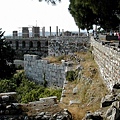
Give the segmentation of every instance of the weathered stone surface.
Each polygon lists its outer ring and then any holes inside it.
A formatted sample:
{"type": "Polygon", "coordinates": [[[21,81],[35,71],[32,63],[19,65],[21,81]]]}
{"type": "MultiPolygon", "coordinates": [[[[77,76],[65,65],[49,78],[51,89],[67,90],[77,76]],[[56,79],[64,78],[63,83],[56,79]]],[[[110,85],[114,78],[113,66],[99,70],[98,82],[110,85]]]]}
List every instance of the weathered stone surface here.
{"type": "Polygon", "coordinates": [[[117,52],[119,51],[113,49],[112,47],[108,46],[109,47],[102,45],[102,42],[95,41],[93,37],[91,37],[91,45],[93,49],[92,50],[92,54],[94,55],[94,59],[98,65],[100,70],[101,75],[107,87],[111,92],[113,88],[115,91],[116,87],[117,87],[117,90],[120,86],[118,85],[116,86],[115,84],[118,83],[120,83],[120,52],[117,52]],[[114,88],[113,87],[114,85],[114,88]]]}
{"type": "Polygon", "coordinates": [[[62,87],[63,85],[63,83],[65,79],[65,68],[63,64],[59,65],[53,64],[54,63],[49,63],[49,61],[45,60],[38,60],[36,56],[35,58],[34,55],[29,55],[24,55],[24,60],[26,64],[24,64],[24,67],[25,73],[28,78],[33,80],[39,83],[39,84],[43,84],[45,79],[47,82],[47,86],[53,86],[62,87]],[[29,59],[30,56],[31,56],[31,59],[29,59]],[[35,59],[32,60],[32,58],[33,58],[35,59]]]}
{"type": "MultiPolygon", "coordinates": [[[[92,113],[90,112],[89,111],[83,119],[84,120],[120,120],[120,101],[119,96],[120,98],[120,93],[118,94],[117,95],[118,91],[117,92],[116,94],[115,91],[113,95],[113,90],[110,95],[106,95],[106,96],[102,98],[101,102],[101,106],[99,107],[102,107],[98,110],[100,114],[96,114],[96,112],[92,113]]],[[[112,89],[116,88],[115,86],[117,85],[112,85],[115,87],[112,89]]],[[[119,86],[116,87],[119,89],[119,86]]]]}
{"type": "MultiPolygon", "coordinates": [[[[49,108],[51,109],[53,107],[58,107],[57,104],[57,98],[56,96],[44,98],[41,98],[40,101],[32,102],[31,102],[28,104],[26,104],[26,108],[29,104],[30,109],[34,111],[36,110],[37,112],[37,113],[32,115],[28,115],[22,108],[22,104],[16,103],[12,103],[12,100],[11,102],[9,98],[13,95],[11,93],[7,93],[7,96],[6,93],[3,93],[0,97],[0,120],[72,120],[72,116],[70,112],[67,109],[56,111],[56,113],[54,112],[55,113],[49,112],[39,112],[39,110],[41,111],[43,108],[43,111],[46,107],[47,109],[49,108]],[[35,109],[38,108],[39,108],[39,109],[35,109]]],[[[24,106],[25,108],[25,104],[23,104],[24,106]]],[[[28,110],[27,111],[28,113],[28,110]]]]}
{"type": "Polygon", "coordinates": [[[118,95],[120,92],[120,84],[118,83],[114,85],[112,90],[112,94],[118,95]]]}
{"type": "Polygon", "coordinates": [[[108,119],[106,120],[118,120],[119,117],[120,119],[120,110],[115,107],[116,106],[111,106],[107,111],[105,117],[106,118],[108,119]]]}
{"type": "Polygon", "coordinates": [[[101,107],[106,107],[112,105],[112,104],[115,100],[115,98],[112,94],[110,95],[106,95],[106,96],[102,98],[101,103],[101,107]]]}
{"type": "Polygon", "coordinates": [[[102,118],[99,114],[95,113],[88,112],[84,118],[81,120],[103,120],[103,116],[102,118]]]}

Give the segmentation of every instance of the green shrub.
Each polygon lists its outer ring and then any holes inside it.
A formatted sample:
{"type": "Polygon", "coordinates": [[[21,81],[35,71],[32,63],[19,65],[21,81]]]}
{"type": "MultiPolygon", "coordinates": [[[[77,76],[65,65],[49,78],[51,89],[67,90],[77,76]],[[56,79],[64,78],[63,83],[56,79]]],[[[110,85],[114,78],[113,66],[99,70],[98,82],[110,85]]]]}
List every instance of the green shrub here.
{"type": "Polygon", "coordinates": [[[23,66],[22,65],[18,65],[16,69],[19,70],[23,70],[23,66]]]}
{"type": "Polygon", "coordinates": [[[3,92],[14,92],[16,88],[17,87],[15,83],[14,84],[11,80],[3,79],[5,80],[0,80],[0,90],[1,94],[3,92]]]}
{"type": "Polygon", "coordinates": [[[17,92],[17,98],[18,102],[22,103],[26,103],[39,100],[39,98],[54,96],[57,96],[58,99],[60,99],[62,90],[61,89],[49,88],[45,87],[35,83],[35,82],[28,80],[25,76],[23,71],[21,72],[20,72],[14,75],[13,78],[9,79],[11,80],[4,79],[6,80],[1,80],[0,83],[0,92],[17,92]]]}
{"type": "Polygon", "coordinates": [[[70,81],[74,81],[75,79],[75,71],[67,71],[66,78],[66,80],[70,81]]]}

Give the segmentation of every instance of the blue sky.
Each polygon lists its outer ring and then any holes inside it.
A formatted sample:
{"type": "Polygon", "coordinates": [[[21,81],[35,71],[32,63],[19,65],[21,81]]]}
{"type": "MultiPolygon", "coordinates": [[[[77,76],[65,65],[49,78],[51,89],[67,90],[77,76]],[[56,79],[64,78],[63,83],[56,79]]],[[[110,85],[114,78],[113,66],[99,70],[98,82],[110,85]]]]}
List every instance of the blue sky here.
{"type": "Polygon", "coordinates": [[[0,13],[1,17],[0,22],[0,29],[1,27],[3,31],[6,31],[5,35],[6,34],[12,34],[12,31],[17,30],[18,32],[21,28],[22,27],[27,27],[36,26],[36,25],[42,28],[44,25],[46,31],[49,31],[49,27],[50,25],[52,29],[52,33],[56,31],[56,25],[62,31],[63,28],[65,32],[66,30],[73,31],[78,31],[78,27],[76,26],[73,18],[69,12],[68,9],[69,4],[69,0],[62,0],[62,2],[57,4],[56,6],[52,6],[50,3],[49,5],[45,2],[38,2],[38,0],[0,0],[0,5],[1,3],[0,10],[1,11],[0,13]]]}

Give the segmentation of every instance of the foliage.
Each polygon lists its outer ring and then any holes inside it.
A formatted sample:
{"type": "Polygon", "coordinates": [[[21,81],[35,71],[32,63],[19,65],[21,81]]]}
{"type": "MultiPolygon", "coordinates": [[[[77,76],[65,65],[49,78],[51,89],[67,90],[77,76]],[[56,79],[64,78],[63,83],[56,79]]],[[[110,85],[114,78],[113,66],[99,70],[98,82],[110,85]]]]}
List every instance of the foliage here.
{"type": "Polygon", "coordinates": [[[74,81],[75,79],[75,71],[67,71],[66,78],[66,80],[70,81],[74,81]]]}
{"type": "Polygon", "coordinates": [[[18,102],[20,102],[25,103],[35,101],[40,99],[38,98],[44,97],[57,96],[58,100],[59,100],[61,96],[61,91],[62,93],[61,89],[49,88],[47,88],[38,84],[35,83],[35,82],[28,80],[24,74],[24,71],[19,71],[18,73],[14,74],[14,76],[10,79],[9,80],[5,79],[0,81],[0,92],[17,92],[17,98],[18,102]]]}
{"type": "MultiPolygon", "coordinates": [[[[120,1],[118,0],[98,0],[100,1],[94,0],[69,0],[70,4],[68,9],[73,17],[78,28],[85,29],[89,30],[93,28],[93,24],[98,25],[102,26],[100,27],[106,30],[109,29],[116,29],[116,28],[119,24],[120,23],[120,19],[118,17],[120,14],[120,1]]],[[[50,2],[51,3],[54,5],[56,5],[56,2],[61,2],[61,0],[44,0],[45,1],[48,3],[50,2]]],[[[39,0],[40,2],[43,1],[43,0],[39,0]]]]}
{"type": "Polygon", "coordinates": [[[18,70],[23,70],[23,66],[21,65],[20,65],[15,68],[18,70]]]}
{"type": "MultiPolygon", "coordinates": [[[[54,5],[56,5],[56,2],[61,2],[61,0],[45,0],[48,4],[49,2],[53,4],[54,5]]],[[[43,1],[44,0],[39,0],[39,2],[43,1]]]]}
{"type": "Polygon", "coordinates": [[[3,79],[5,80],[1,80],[0,83],[0,90],[1,94],[3,92],[14,92],[16,88],[17,87],[15,83],[14,84],[11,80],[3,79]]]}
{"type": "Polygon", "coordinates": [[[15,52],[5,40],[4,36],[4,32],[1,31],[1,28],[0,30],[0,79],[5,78],[7,78],[11,76],[15,71],[15,65],[13,64],[15,52]]]}
{"type": "Polygon", "coordinates": [[[77,26],[80,28],[84,29],[86,28],[87,30],[91,29],[93,24],[100,25],[102,28],[107,29],[113,28],[114,29],[118,26],[120,21],[117,16],[117,14],[120,14],[120,2],[119,0],[113,1],[115,0],[109,0],[109,3],[108,0],[102,0],[98,1],[94,0],[70,0],[70,3],[69,8],[68,8],[75,21],[77,26]]]}

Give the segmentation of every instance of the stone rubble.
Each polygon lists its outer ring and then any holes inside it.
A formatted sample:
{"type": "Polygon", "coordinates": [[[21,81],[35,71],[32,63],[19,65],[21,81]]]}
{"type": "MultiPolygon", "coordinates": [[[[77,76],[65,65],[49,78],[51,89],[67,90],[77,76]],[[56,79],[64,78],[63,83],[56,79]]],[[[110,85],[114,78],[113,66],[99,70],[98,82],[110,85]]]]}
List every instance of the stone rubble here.
{"type": "MultiPolygon", "coordinates": [[[[27,112],[23,108],[23,104],[17,103],[16,98],[16,94],[18,93],[14,92],[10,92],[8,93],[0,93],[0,120],[72,120],[72,116],[70,112],[66,109],[62,109],[61,111],[61,109],[55,112],[55,113],[45,111],[47,112],[42,111],[44,112],[39,112],[33,115],[28,115],[28,110],[29,110],[27,107],[27,112]]],[[[46,106],[50,106],[50,104],[52,108],[52,104],[54,107],[56,103],[57,104],[56,98],[57,100],[56,96],[52,96],[54,97],[42,98],[39,100],[42,101],[42,105],[46,107],[46,106]]],[[[37,103],[36,105],[38,106],[40,105],[36,102],[31,102],[30,101],[29,105],[33,109],[36,109],[33,106],[37,103]]],[[[28,104],[25,106],[24,104],[24,108],[25,107],[28,106],[28,104]]]]}
{"type": "Polygon", "coordinates": [[[91,112],[86,113],[86,116],[81,120],[120,120],[120,84],[118,83],[116,83],[113,87],[112,92],[104,97],[103,97],[101,101],[100,110],[97,111],[93,113],[91,112]]]}
{"type": "Polygon", "coordinates": [[[90,45],[89,42],[89,38],[85,36],[81,36],[83,37],[59,37],[49,40],[48,45],[48,55],[51,56],[67,55],[71,53],[71,54],[75,52],[84,51],[85,51],[89,48],[85,47],[90,45]]]}

